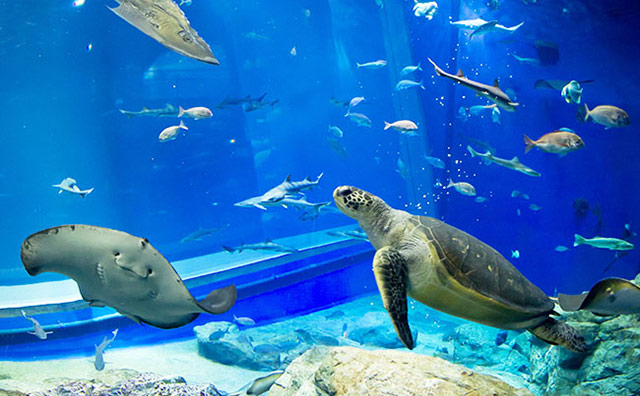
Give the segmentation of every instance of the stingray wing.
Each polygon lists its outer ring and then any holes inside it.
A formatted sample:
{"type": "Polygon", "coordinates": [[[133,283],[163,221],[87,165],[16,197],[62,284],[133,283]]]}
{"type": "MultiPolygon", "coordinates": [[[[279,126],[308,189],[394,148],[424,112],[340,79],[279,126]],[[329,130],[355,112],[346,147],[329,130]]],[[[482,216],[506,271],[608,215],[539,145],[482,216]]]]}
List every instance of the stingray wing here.
{"type": "Polygon", "coordinates": [[[190,25],[188,20],[177,4],[170,0],[117,0],[121,3],[118,7],[109,9],[141,31],[167,47],[183,55],[211,64],[218,65],[219,61],[213,55],[209,46],[190,25]]]}

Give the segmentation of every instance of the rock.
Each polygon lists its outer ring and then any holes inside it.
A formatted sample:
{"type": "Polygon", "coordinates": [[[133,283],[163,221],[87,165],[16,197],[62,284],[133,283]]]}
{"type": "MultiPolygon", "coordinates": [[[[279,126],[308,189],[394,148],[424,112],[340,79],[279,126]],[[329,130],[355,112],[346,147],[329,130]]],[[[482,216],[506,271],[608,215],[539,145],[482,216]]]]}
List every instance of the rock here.
{"type": "Polygon", "coordinates": [[[404,348],[404,346],[390,323],[386,326],[382,325],[378,326],[374,326],[360,327],[348,333],[348,338],[361,344],[386,348],[404,348]]]}
{"type": "Polygon", "coordinates": [[[138,375],[134,377],[116,384],[106,384],[95,380],[87,381],[75,381],[62,384],[43,392],[35,392],[28,394],[31,396],[57,396],[80,395],[121,396],[155,396],[159,395],[166,396],[222,396],[222,393],[217,390],[214,385],[187,385],[185,381],[182,377],[162,377],[147,373],[138,375]]]}
{"type": "Polygon", "coordinates": [[[477,373],[462,366],[450,363],[441,359],[402,351],[386,350],[369,351],[351,347],[317,347],[308,351],[292,363],[271,389],[269,396],[370,396],[385,395],[455,396],[476,394],[481,395],[512,396],[533,396],[528,390],[514,388],[494,377],[477,373]]]}

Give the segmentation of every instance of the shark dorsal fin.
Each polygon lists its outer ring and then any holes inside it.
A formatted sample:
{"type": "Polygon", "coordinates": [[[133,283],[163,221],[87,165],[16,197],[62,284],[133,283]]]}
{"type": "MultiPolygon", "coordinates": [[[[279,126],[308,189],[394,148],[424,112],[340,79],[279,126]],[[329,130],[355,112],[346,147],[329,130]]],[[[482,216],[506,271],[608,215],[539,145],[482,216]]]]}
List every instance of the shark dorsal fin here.
{"type": "Polygon", "coordinates": [[[144,106],[143,105],[143,110],[149,110],[148,107],[144,106]]]}
{"type": "Polygon", "coordinates": [[[285,182],[290,182],[291,180],[291,175],[288,175],[286,179],[285,178],[285,182]]]}
{"type": "Polygon", "coordinates": [[[461,77],[464,78],[464,74],[462,70],[460,69],[459,69],[456,75],[457,77],[461,77]]]}
{"type": "Polygon", "coordinates": [[[494,80],[494,82],[493,86],[499,88],[500,88],[499,86],[499,82],[497,78],[494,80]]]}
{"type": "Polygon", "coordinates": [[[511,161],[515,163],[520,163],[520,162],[517,156],[514,156],[511,161]]]}
{"type": "Polygon", "coordinates": [[[268,243],[273,243],[273,242],[270,238],[266,238],[265,242],[268,243]]]}

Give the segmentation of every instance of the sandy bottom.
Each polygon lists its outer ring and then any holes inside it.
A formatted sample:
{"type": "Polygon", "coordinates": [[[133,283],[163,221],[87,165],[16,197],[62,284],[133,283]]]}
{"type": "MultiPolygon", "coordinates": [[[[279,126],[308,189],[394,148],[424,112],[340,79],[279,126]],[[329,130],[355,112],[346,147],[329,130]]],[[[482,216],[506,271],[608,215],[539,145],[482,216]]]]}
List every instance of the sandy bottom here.
{"type": "Polygon", "coordinates": [[[163,376],[182,376],[189,384],[212,383],[219,389],[230,392],[236,390],[261,374],[260,372],[222,365],[199,356],[197,352],[197,343],[195,339],[187,341],[143,347],[129,347],[125,349],[110,349],[104,354],[108,366],[102,371],[96,371],[93,365],[93,358],[84,357],[30,362],[16,362],[0,361],[0,389],[21,391],[25,393],[49,389],[69,380],[95,380],[110,384],[114,384],[122,380],[128,369],[137,372],[150,372],[163,376]]]}

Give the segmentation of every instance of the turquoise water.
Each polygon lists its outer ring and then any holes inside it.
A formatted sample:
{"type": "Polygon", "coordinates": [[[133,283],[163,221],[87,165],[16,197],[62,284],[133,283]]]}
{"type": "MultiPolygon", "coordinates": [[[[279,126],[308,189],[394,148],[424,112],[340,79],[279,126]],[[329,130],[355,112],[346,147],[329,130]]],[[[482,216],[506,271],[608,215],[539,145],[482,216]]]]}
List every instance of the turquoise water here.
{"type": "MultiPolygon", "coordinates": [[[[640,220],[637,208],[640,180],[640,163],[636,161],[637,59],[635,40],[640,7],[627,1],[502,1],[498,7],[479,0],[440,1],[434,19],[414,15],[414,1],[195,1],[180,5],[193,27],[209,46],[221,65],[212,65],[183,56],[156,42],[108,10],[117,3],[91,0],[79,2],[0,1],[0,54],[4,60],[0,83],[4,144],[0,145],[0,203],[5,210],[0,222],[0,282],[4,354],[7,359],[38,359],[18,308],[32,305],[8,287],[58,281],[69,279],[53,272],[30,277],[20,261],[20,244],[30,233],[64,224],[90,224],[121,230],[146,239],[174,264],[213,254],[215,259],[198,261],[186,284],[198,298],[227,281],[238,284],[239,303],[219,320],[248,315],[263,325],[372,294],[373,278],[369,268],[373,248],[369,244],[331,240],[336,246],[324,248],[327,230],[356,223],[334,209],[305,220],[304,211],[280,207],[238,207],[233,204],[263,194],[290,176],[295,181],[322,176],[318,185],[305,195],[313,203],[333,202],[332,192],[338,185],[353,185],[374,193],[393,207],[440,219],[492,245],[546,294],[579,293],[604,277],[634,278],[640,269],[636,250],[619,253],[587,246],[573,247],[574,235],[624,238],[633,243],[640,220]],[[579,105],[566,103],[559,90],[547,88],[539,80],[582,81],[582,102],[589,106],[614,105],[628,112],[632,124],[618,129],[576,119],[579,105]],[[240,262],[248,268],[272,258],[228,253],[221,247],[263,242],[267,239],[286,241],[311,252],[288,255],[273,264],[274,272],[224,272],[240,262]],[[435,72],[428,57],[450,74],[462,70],[468,78],[492,86],[494,79],[518,106],[516,111],[471,108],[492,103],[435,72]],[[163,109],[166,105],[187,107],[204,106],[212,110],[212,118],[184,121],[188,128],[171,141],[158,142],[160,131],[181,121],[174,117],[128,117],[120,110],[163,109]],[[567,127],[581,137],[584,147],[563,157],[536,149],[524,154],[523,133],[534,139],[567,127]],[[519,160],[542,175],[535,178],[470,156],[467,145],[484,154],[488,146],[496,157],[519,160]],[[484,33],[456,27],[451,22],[478,18],[520,28],[484,33]],[[81,189],[95,188],[85,198],[51,187],[70,176],[81,189]],[[356,97],[366,98],[350,111],[370,117],[371,127],[359,126],[348,117],[345,103],[356,97]],[[383,126],[399,119],[417,123],[417,136],[407,136],[383,126]],[[478,197],[466,196],[446,187],[449,179],[473,184],[478,197]],[[229,99],[258,98],[265,94],[262,107],[254,110],[243,105],[223,105],[229,99]],[[425,88],[395,89],[403,78],[422,83],[425,88]],[[202,278],[215,265],[225,279],[202,278]],[[356,66],[379,59],[387,63],[378,69],[356,66]],[[199,229],[211,230],[199,241],[186,238],[199,229]],[[291,283],[279,284],[277,275],[293,271],[291,283]],[[430,165],[425,156],[440,158],[443,168],[430,165]],[[402,75],[403,67],[420,64],[421,69],[402,75]],[[344,135],[337,139],[328,129],[336,125],[344,135]],[[299,300],[293,309],[284,309],[289,299],[299,300]],[[333,281],[341,286],[329,293],[333,281]],[[270,309],[259,309],[262,300],[270,309]]],[[[130,345],[189,338],[193,327],[213,319],[206,314],[182,330],[165,331],[134,325],[107,308],[49,313],[39,317],[47,328],[59,327],[40,356],[61,357],[75,341],[83,346],[68,355],[91,355],[94,336],[116,326],[128,327],[130,345]]]]}

